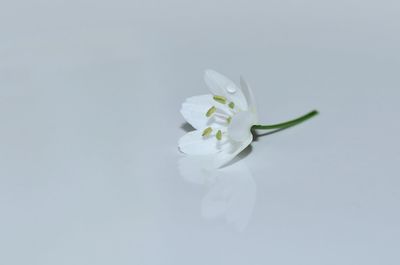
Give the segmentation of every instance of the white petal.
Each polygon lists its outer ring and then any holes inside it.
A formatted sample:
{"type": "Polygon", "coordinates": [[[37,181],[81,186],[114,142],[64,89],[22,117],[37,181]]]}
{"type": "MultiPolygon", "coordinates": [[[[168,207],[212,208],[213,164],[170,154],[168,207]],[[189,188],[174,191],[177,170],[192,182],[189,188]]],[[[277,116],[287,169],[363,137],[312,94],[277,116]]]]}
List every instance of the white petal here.
{"type": "Polygon", "coordinates": [[[250,145],[253,140],[253,138],[252,134],[250,134],[247,139],[241,142],[235,142],[231,141],[230,146],[230,148],[226,148],[220,152],[214,155],[214,166],[217,168],[221,167],[227,164],[233,159],[249,145],[250,145]]]}
{"type": "Polygon", "coordinates": [[[208,170],[210,172],[227,164],[249,145],[250,145],[254,137],[251,135],[246,139],[242,142],[238,142],[232,141],[227,142],[218,149],[218,146],[215,150],[212,146],[205,147],[203,142],[201,149],[196,148],[200,148],[196,145],[201,143],[198,142],[194,144],[197,146],[191,146],[192,141],[183,138],[189,137],[193,137],[189,135],[195,132],[191,132],[180,139],[179,143],[179,147],[182,152],[192,155],[189,161],[194,161],[193,165],[201,165],[201,168],[208,170]],[[214,153],[211,152],[214,151],[214,153]]]}
{"type": "Polygon", "coordinates": [[[228,124],[223,122],[215,122],[219,120],[214,117],[206,117],[207,111],[213,106],[217,107],[225,112],[227,111],[227,107],[222,105],[214,100],[213,101],[213,96],[210,94],[206,95],[196,96],[189,98],[183,103],[180,111],[185,120],[189,123],[196,129],[201,130],[207,127],[211,126],[217,129],[227,127],[228,124]]]}
{"type": "Polygon", "coordinates": [[[219,146],[218,141],[215,136],[202,137],[202,130],[196,130],[191,132],[190,132],[179,139],[178,145],[181,152],[191,155],[203,155],[214,154],[221,151],[220,144],[219,146]]]}
{"type": "Polygon", "coordinates": [[[234,116],[230,125],[228,128],[228,132],[229,136],[232,140],[240,142],[246,140],[251,134],[252,136],[251,130],[252,124],[253,126],[255,122],[255,118],[253,113],[249,111],[243,111],[245,112],[240,112],[234,116]]]}
{"type": "Polygon", "coordinates": [[[241,89],[236,86],[235,83],[223,75],[213,70],[206,70],[205,72],[204,79],[211,92],[215,95],[225,96],[229,101],[235,102],[233,103],[242,110],[248,110],[248,105],[241,89]]]}
{"type": "Polygon", "coordinates": [[[246,98],[248,105],[248,110],[254,113],[255,123],[258,123],[258,117],[257,106],[253,92],[251,88],[244,79],[243,77],[240,77],[240,83],[242,90],[243,93],[246,98]]]}
{"type": "Polygon", "coordinates": [[[194,128],[199,129],[207,127],[209,120],[209,118],[205,115],[208,109],[212,106],[213,102],[212,95],[199,95],[201,96],[196,96],[189,98],[183,103],[180,111],[185,120],[193,126],[194,128]]]}
{"type": "Polygon", "coordinates": [[[193,96],[186,99],[186,102],[189,103],[190,103],[203,106],[209,106],[214,104],[216,102],[213,100],[213,96],[210,94],[205,94],[203,95],[193,96]]]}

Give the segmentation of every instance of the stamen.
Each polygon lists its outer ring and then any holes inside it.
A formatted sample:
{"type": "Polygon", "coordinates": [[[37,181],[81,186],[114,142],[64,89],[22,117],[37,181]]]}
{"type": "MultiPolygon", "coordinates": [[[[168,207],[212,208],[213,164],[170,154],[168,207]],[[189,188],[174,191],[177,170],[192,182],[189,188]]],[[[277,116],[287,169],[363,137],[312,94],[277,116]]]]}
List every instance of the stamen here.
{"type": "Polygon", "coordinates": [[[210,117],[216,110],[216,108],[217,107],[213,106],[207,111],[206,116],[206,117],[210,117]]]}
{"type": "Polygon", "coordinates": [[[234,109],[235,105],[234,102],[231,102],[227,105],[232,109],[234,109]]]}
{"type": "Polygon", "coordinates": [[[232,117],[229,116],[226,120],[229,125],[231,123],[232,117]]]}
{"type": "Polygon", "coordinates": [[[218,112],[218,109],[217,112],[213,115],[216,117],[222,118],[225,119],[230,116],[226,115],[228,114],[218,112]]]}
{"type": "Polygon", "coordinates": [[[217,140],[219,140],[219,142],[222,138],[222,134],[221,130],[218,130],[217,134],[216,135],[217,140]]]}
{"type": "Polygon", "coordinates": [[[222,104],[226,104],[226,98],[222,96],[217,96],[217,95],[213,97],[214,100],[222,104]]]}
{"type": "Polygon", "coordinates": [[[203,137],[206,137],[210,135],[212,131],[212,129],[213,128],[209,127],[205,129],[202,134],[203,137]]]}
{"type": "Polygon", "coordinates": [[[232,115],[232,110],[225,108],[217,108],[215,113],[214,116],[219,116],[225,118],[226,118],[231,115],[232,115]]]}

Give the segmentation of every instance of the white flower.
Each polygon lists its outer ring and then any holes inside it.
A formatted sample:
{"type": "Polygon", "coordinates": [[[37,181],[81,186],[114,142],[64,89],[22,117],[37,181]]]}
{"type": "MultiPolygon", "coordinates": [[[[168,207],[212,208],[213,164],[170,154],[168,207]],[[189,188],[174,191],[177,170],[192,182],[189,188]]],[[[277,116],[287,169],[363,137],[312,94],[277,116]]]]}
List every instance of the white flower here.
{"type": "Polygon", "coordinates": [[[196,130],[188,133],[179,140],[179,148],[184,154],[193,155],[209,156],[215,167],[221,167],[229,162],[252,142],[253,138],[251,131],[251,127],[259,122],[258,120],[254,98],[251,90],[242,78],[240,81],[241,88],[237,87],[230,79],[212,70],[206,70],[204,78],[206,83],[210,90],[211,94],[190,97],[182,104],[181,113],[187,122],[193,126],[196,130]]]}

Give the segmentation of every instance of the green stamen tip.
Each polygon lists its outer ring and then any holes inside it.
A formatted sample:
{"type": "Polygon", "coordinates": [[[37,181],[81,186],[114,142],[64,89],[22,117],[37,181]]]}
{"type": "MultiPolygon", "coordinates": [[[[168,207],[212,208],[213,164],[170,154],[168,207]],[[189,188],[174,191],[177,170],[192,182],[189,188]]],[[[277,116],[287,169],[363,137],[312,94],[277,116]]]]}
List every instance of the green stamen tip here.
{"type": "Polygon", "coordinates": [[[217,107],[213,106],[207,111],[206,116],[206,117],[210,117],[214,112],[215,114],[216,109],[216,108],[217,107]]]}
{"type": "Polygon", "coordinates": [[[234,102],[230,102],[228,106],[232,109],[234,109],[235,106],[234,102]]]}
{"type": "Polygon", "coordinates": [[[206,137],[210,135],[212,131],[212,129],[213,128],[209,127],[205,129],[202,134],[203,137],[206,137]]]}
{"type": "Polygon", "coordinates": [[[218,130],[217,134],[216,135],[217,140],[219,140],[219,142],[222,138],[222,134],[221,130],[218,130]]]}
{"type": "Polygon", "coordinates": [[[232,119],[232,117],[228,117],[226,120],[228,124],[230,124],[232,119]]]}
{"type": "Polygon", "coordinates": [[[226,98],[222,96],[213,96],[213,99],[218,102],[222,104],[226,104],[226,98]]]}

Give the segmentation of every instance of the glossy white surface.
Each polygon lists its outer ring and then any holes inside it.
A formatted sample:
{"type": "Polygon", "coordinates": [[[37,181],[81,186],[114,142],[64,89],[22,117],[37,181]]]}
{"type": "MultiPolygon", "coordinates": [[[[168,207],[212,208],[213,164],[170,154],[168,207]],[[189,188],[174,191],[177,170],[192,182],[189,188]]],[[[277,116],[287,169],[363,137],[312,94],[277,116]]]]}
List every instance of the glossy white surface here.
{"type": "Polygon", "coordinates": [[[111,1],[25,1],[0,2],[0,264],[138,264],[142,265],[225,264],[399,264],[400,232],[400,175],[399,74],[400,66],[399,3],[395,1],[245,1],[111,1]],[[316,107],[322,112],[320,116],[294,128],[259,138],[243,155],[239,162],[215,174],[203,175],[180,160],[182,156],[177,150],[177,141],[188,129],[179,113],[180,105],[186,97],[207,93],[202,74],[207,67],[226,74],[237,83],[243,74],[254,90],[258,102],[260,119],[266,123],[274,123],[297,117],[316,107]]]}

